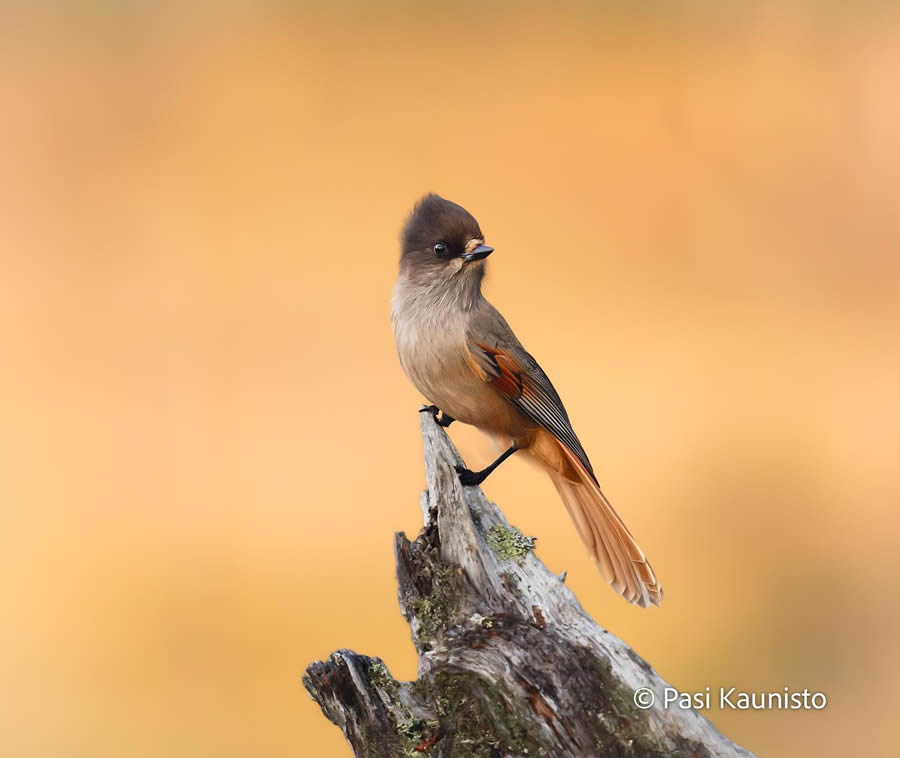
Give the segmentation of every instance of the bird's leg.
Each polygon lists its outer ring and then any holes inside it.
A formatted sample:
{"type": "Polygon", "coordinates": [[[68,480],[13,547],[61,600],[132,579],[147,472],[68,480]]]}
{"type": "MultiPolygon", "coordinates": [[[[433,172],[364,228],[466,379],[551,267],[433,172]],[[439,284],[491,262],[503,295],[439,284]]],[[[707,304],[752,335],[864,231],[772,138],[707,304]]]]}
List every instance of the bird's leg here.
{"type": "Polygon", "coordinates": [[[436,423],[445,428],[449,426],[455,419],[451,417],[434,405],[422,407],[419,412],[427,412],[431,413],[436,423]],[[439,411],[441,415],[440,420],[438,416],[439,411]]]}
{"type": "Polygon", "coordinates": [[[461,483],[465,486],[475,486],[479,485],[504,461],[519,449],[516,443],[514,443],[492,463],[484,469],[478,472],[474,472],[462,466],[454,466],[457,472],[461,483]]]}

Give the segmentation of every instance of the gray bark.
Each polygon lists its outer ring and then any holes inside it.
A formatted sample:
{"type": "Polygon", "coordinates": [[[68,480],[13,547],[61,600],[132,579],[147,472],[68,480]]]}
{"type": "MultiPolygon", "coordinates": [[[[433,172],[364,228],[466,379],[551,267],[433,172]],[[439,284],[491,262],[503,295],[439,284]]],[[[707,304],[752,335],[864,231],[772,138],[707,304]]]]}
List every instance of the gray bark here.
{"type": "Polygon", "coordinates": [[[442,428],[426,413],[420,414],[425,451],[427,489],[421,501],[426,524],[414,542],[401,533],[394,536],[400,601],[420,658],[416,682],[395,682],[382,661],[343,649],[310,666],[302,681],[327,718],[342,729],[356,756],[370,758],[425,755],[443,758],[527,756],[578,757],[603,756],[753,757],[716,731],[709,721],[694,711],[660,707],[665,683],[647,662],[591,619],[562,580],[545,567],[532,550],[534,541],[521,535],[477,487],[461,487],[453,466],[463,462],[442,428]],[[634,692],[645,687],[655,694],[656,704],[644,711],[635,706],[634,692]]]}

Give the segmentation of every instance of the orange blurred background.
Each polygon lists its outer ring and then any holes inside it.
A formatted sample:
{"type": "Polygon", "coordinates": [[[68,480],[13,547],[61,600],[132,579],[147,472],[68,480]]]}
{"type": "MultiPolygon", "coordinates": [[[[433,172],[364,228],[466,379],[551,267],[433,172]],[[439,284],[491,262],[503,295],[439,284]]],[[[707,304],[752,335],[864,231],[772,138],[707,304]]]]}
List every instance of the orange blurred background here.
{"type": "MultiPolygon", "coordinates": [[[[420,193],[435,190],[472,210],[495,248],[485,290],[554,379],[606,490],[653,561],[667,592],[661,610],[629,608],[599,580],[548,480],[519,460],[503,466],[485,488],[525,533],[539,536],[539,556],[569,581],[589,611],[683,690],[724,686],[753,691],[805,687],[828,694],[825,712],[708,712],[727,735],[762,756],[887,756],[896,744],[891,720],[900,668],[898,533],[900,402],[900,13],[888,3],[642,3],[638,12],[623,0],[593,10],[589,4],[308,3],[48,4],[41,12],[8,5],[0,14],[0,419],[0,747],[8,756],[350,756],[342,736],[302,690],[304,667],[341,646],[384,658],[395,677],[415,678],[416,657],[396,600],[391,534],[418,532],[423,471],[416,411],[420,399],[396,361],[388,314],[402,220],[420,193]]],[[[455,425],[450,431],[473,467],[485,465],[493,450],[475,431],[455,425]]]]}

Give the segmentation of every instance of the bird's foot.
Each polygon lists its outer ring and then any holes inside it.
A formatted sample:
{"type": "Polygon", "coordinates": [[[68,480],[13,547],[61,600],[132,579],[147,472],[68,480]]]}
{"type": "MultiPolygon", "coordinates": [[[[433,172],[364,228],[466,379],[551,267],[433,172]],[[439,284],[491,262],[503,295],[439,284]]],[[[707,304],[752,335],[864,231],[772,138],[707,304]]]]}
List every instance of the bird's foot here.
{"type": "Polygon", "coordinates": [[[448,427],[455,419],[449,416],[434,405],[421,407],[419,411],[420,413],[429,412],[432,416],[437,424],[444,428],[448,427]],[[441,414],[439,419],[437,414],[441,414]]]}
{"type": "Polygon", "coordinates": [[[514,442],[508,449],[504,452],[492,463],[484,469],[478,472],[474,472],[460,465],[454,467],[459,477],[461,483],[465,486],[475,486],[479,485],[504,461],[519,449],[518,444],[514,442]]]}
{"type": "Polygon", "coordinates": [[[489,472],[485,473],[484,471],[478,472],[474,472],[464,466],[456,465],[455,469],[458,475],[460,481],[463,486],[478,486],[485,480],[489,472]]]}

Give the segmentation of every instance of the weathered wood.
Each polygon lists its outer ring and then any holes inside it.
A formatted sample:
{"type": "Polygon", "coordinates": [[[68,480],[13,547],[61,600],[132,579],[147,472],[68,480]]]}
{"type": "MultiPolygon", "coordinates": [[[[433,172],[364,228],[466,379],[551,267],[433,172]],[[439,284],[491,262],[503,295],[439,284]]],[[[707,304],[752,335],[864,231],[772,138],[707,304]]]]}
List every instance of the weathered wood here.
{"type": "Polygon", "coordinates": [[[425,450],[427,489],[422,498],[425,528],[412,543],[400,532],[395,538],[399,601],[420,657],[416,682],[395,682],[382,661],[342,649],[308,668],[304,684],[327,718],[341,727],[358,758],[425,755],[443,758],[527,756],[578,757],[621,756],[746,757],[752,755],[723,737],[704,717],[693,711],[659,707],[666,684],[650,666],[617,637],[595,624],[560,578],[548,570],[532,551],[534,542],[509,525],[498,508],[476,487],[461,487],[453,466],[463,462],[443,429],[426,413],[420,414],[425,450]],[[635,706],[634,692],[647,687],[656,695],[656,705],[644,711],[635,706]]]}

